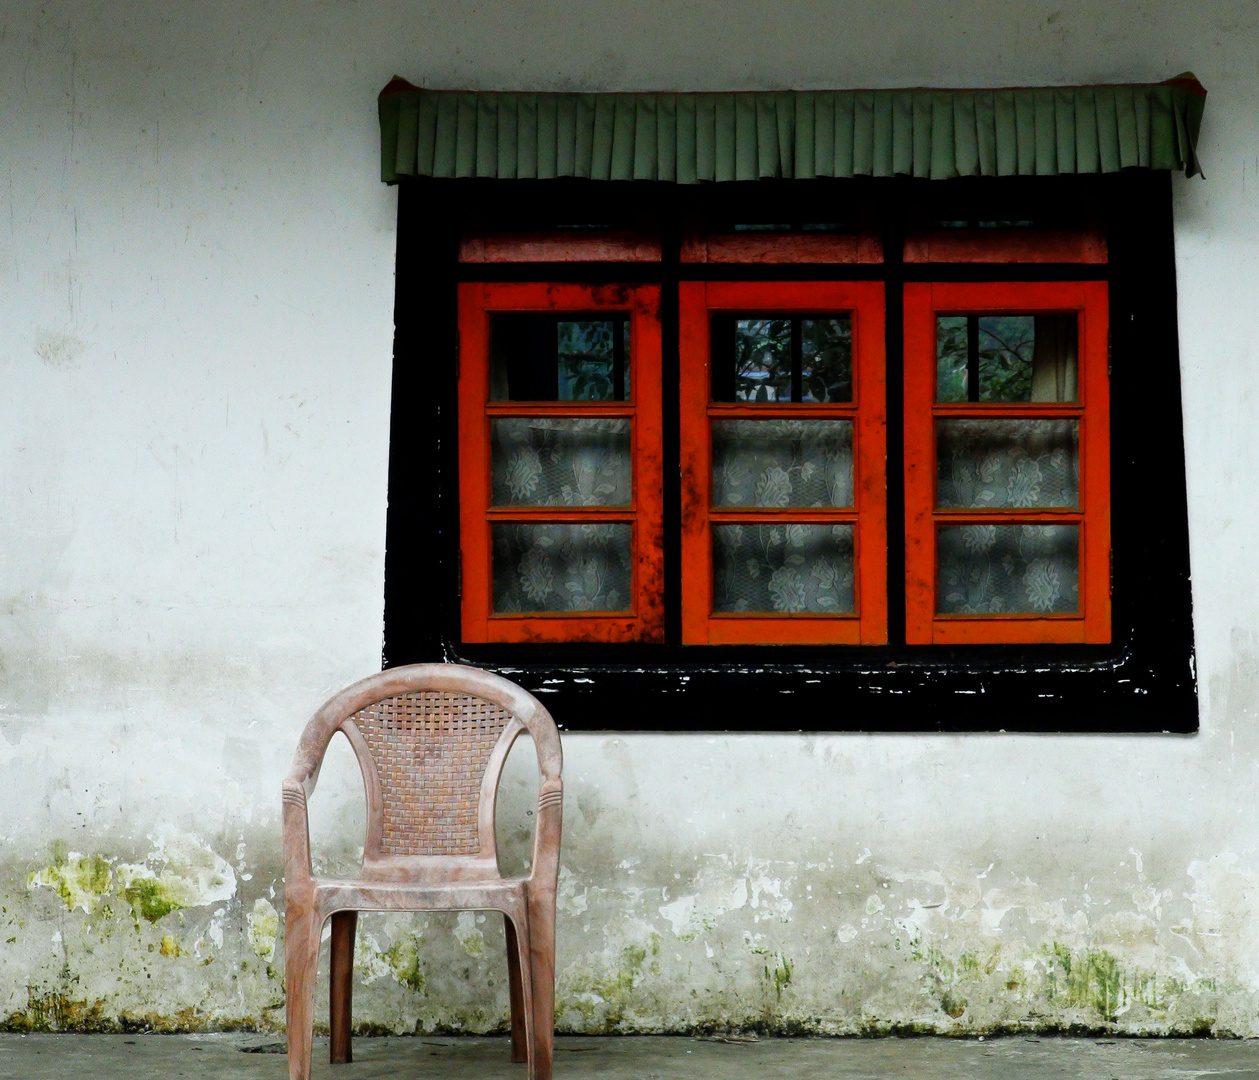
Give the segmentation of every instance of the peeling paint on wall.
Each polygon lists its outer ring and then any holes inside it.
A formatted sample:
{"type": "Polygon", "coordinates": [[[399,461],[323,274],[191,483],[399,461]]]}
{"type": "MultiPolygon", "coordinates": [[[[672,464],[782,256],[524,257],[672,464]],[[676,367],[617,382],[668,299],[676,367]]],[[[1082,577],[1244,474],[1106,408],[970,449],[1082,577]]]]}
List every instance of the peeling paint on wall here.
{"type": "Polygon", "coordinates": [[[85,855],[55,841],[48,864],[25,873],[25,890],[6,887],[0,917],[7,921],[5,974],[18,980],[3,987],[7,1007],[0,1001],[0,1029],[107,1031],[142,1030],[207,1030],[225,1027],[272,1028],[274,1011],[283,1007],[279,973],[260,960],[272,959],[280,916],[266,897],[258,897],[245,918],[234,868],[198,836],[163,827],[142,859],[128,861],[105,851],[85,855]],[[235,992],[216,1000],[223,991],[193,974],[214,964],[226,952],[234,955],[223,976],[235,992]],[[253,963],[236,958],[246,937],[254,949],[253,963]],[[56,915],[40,897],[55,897],[62,914],[56,915]],[[243,987],[252,986],[251,1002],[244,1008],[243,987]],[[20,905],[23,891],[33,903],[20,905]],[[192,996],[187,990],[203,983],[192,996]]]}
{"type": "Polygon", "coordinates": [[[103,895],[111,892],[113,884],[113,871],[108,862],[99,856],[84,856],[80,853],[55,851],[52,864],[30,874],[27,881],[31,888],[50,888],[56,891],[70,911],[79,908],[86,914],[93,914],[103,895]]]}
{"type": "Polygon", "coordinates": [[[269,962],[274,958],[279,929],[279,915],[274,906],[265,898],[260,897],[254,901],[253,910],[247,915],[248,935],[250,947],[255,955],[269,962]]]}
{"type": "MultiPolygon", "coordinates": [[[[1130,847],[1107,872],[1094,863],[1053,894],[1001,857],[937,869],[900,865],[875,842],[852,854],[815,851],[813,858],[757,858],[728,852],[610,859],[619,827],[604,814],[593,831],[572,819],[560,878],[557,1026],[567,1032],[699,1032],[716,1030],[828,1034],[919,1032],[974,1035],[1013,1031],[1249,1034],[1256,1028],[1259,906],[1256,874],[1241,855],[1229,851],[1188,860],[1178,874],[1144,848],[1130,847]]],[[[282,1021],[282,910],[276,866],[248,863],[246,845],[236,846],[236,869],[198,836],[168,829],[158,833],[142,859],[76,852],[60,844],[46,863],[21,872],[22,890],[4,894],[10,948],[25,981],[11,988],[2,1026],[10,1030],[269,1029],[282,1021]],[[14,895],[44,903],[10,908],[14,895]],[[241,896],[245,874],[255,891],[241,896]]],[[[356,947],[356,1016],[365,1032],[505,1031],[507,1015],[505,948],[500,915],[465,913],[362,917],[356,947]]],[[[529,784],[509,778],[500,802],[506,815],[530,805],[529,784]]],[[[527,832],[508,841],[507,859],[527,840],[527,832]]]]}
{"type": "Polygon", "coordinates": [[[179,908],[206,906],[231,899],[236,893],[236,877],[231,865],[194,836],[181,834],[169,830],[160,834],[143,864],[119,864],[118,875],[123,885],[122,895],[129,901],[137,918],[142,917],[152,922],[179,908]]]}

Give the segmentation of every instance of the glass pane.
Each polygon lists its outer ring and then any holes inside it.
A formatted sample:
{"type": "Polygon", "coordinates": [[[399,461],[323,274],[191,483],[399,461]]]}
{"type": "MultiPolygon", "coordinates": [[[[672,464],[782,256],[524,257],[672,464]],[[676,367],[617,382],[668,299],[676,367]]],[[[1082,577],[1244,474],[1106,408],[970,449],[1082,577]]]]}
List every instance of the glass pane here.
{"type": "Polygon", "coordinates": [[[806,402],[852,402],[852,341],[851,318],[845,317],[801,320],[802,372],[802,400],[806,402]]]}
{"type": "Polygon", "coordinates": [[[490,316],[490,400],[543,401],[591,401],[628,400],[630,384],[630,335],[628,315],[609,318],[497,313],[490,316]]]}
{"type": "Polygon", "coordinates": [[[937,402],[963,402],[968,400],[968,321],[966,316],[937,316],[937,402]]]}
{"type": "Polygon", "coordinates": [[[1078,421],[1067,419],[1040,420],[986,419],[941,419],[937,421],[937,506],[944,508],[1077,508],[1079,503],[1078,421]]]}
{"type": "Polygon", "coordinates": [[[789,402],[791,398],[791,319],[734,319],[734,400],[748,402],[789,402]]]}
{"type": "Polygon", "coordinates": [[[940,614],[1078,613],[1079,607],[1079,534],[1077,525],[973,525],[939,527],[937,537],[938,578],[937,605],[940,614]]]}
{"type": "Polygon", "coordinates": [[[750,506],[763,507],[848,507],[853,505],[853,471],[852,422],[847,420],[713,420],[712,425],[713,470],[713,505],[720,507],[750,506]]]}
{"type": "Polygon", "coordinates": [[[847,524],[754,523],[713,526],[714,612],[843,614],[855,612],[853,525],[847,524]]]}
{"type": "Polygon", "coordinates": [[[492,529],[492,582],[494,612],[623,611],[631,607],[632,555],[632,527],[629,523],[547,524],[493,523],[492,529]]]}
{"type": "Polygon", "coordinates": [[[491,420],[491,505],[548,506],[629,506],[631,499],[630,420],[624,419],[528,418],[507,418],[491,420]]]}
{"type": "Polygon", "coordinates": [[[718,315],[712,319],[712,398],[716,401],[767,403],[796,402],[850,402],[852,398],[853,363],[852,356],[852,321],[850,316],[739,317],[718,315]]]}
{"type": "Polygon", "coordinates": [[[950,315],[937,317],[937,400],[943,402],[1073,402],[1077,400],[1078,315],[1071,313],[1040,315],[950,315]]]}
{"type": "Polygon", "coordinates": [[[1001,316],[983,316],[978,319],[979,335],[979,401],[1027,401],[1031,399],[1032,364],[1035,341],[1034,317],[1029,315],[1005,315],[1001,316]]]}

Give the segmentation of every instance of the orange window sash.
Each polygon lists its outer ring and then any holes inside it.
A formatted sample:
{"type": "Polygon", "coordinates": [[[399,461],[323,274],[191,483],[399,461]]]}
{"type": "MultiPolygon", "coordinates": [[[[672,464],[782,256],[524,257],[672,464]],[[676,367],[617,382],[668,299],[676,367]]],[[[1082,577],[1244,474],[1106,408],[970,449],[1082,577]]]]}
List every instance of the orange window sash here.
{"type": "Polygon", "coordinates": [[[680,434],[682,518],[682,631],[684,644],[751,643],[774,644],[879,644],[887,641],[886,582],[886,420],[884,378],[884,286],[878,282],[683,282],[680,286],[680,434]],[[714,613],[712,531],[714,524],[754,522],[854,524],[854,614],[714,613]],[[852,317],[854,349],[853,402],[840,404],[746,404],[711,401],[710,317],[715,313],[744,313],[760,315],[845,314],[852,317]],[[711,422],[723,418],[852,419],[854,451],[854,505],[850,508],[713,508],[711,422]]]}
{"type": "Polygon", "coordinates": [[[588,285],[545,283],[464,283],[459,285],[459,428],[461,607],[462,634],[464,642],[658,642],[663,640],[663,545],[659,285],[588,285]],[[491,422],[495,417],[624,418],[630,420],[631,504],[626,507],[491,506],[491,422]],[[491,526],[496,523],[625,523],[631,526],[632,561],[630,606],[627,611],[493,613],[491,526]],[[489,400],[490,315],[496,312],[629,315],[630,324],[630,393],[627,401],[522,402],[489,400]]]}
{"type": "Polygon", "coordinates": [[[904,408],[906,532],[906,639],[908,644],[1037,643],[1107,643],[1111,637],[1108,325],[1107,283],[1103,282],[995,283],[909,283],[904,290],[904,408]],[[1071,418],[1080,422],[1079,510],[1003,509],[937,509],[936,420],[948,417],[983,418],[1071,418]],[[942,525],[1066,523],[1079,526],[1079,610],[1071,614],[938,614],[937,529],[942,525]],[[1078,365],[1078,403],[937,403],[937,314],[1050,314],[1079,312],[1078,365]]]}

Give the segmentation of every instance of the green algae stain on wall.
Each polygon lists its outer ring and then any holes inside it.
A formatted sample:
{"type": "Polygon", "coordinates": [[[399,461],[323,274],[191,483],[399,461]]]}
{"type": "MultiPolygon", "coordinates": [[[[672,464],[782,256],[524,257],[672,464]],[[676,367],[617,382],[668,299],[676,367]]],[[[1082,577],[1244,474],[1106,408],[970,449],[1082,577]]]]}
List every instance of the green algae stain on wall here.
{"type": "Polygon", "coordinates": [[[63,843],[53,844],[53,863],[28,874],[28,889],[47,888],[56,891],[70,912],[77,908],[90,915],[94,913],[105,896],[114,892],[129,904],[137,926],[142,918],[152,924],[176,910],[230,900],[236,893],[236,881],[232,866],[196,838],[168,832],[160,836],[143,864],[120,863],[115,867],[106,856],[68,851],[63,843]]]}
{"type": "Polygon", "coordinates": [[[637,1029],[632,1022],[635,993],[646,974],[658,974],[661,936],[653,931],[645,942],[632,942],[623,946],[619,958],[620,962],[610,970],[599,972],[587,970],[568,977],[557,1012],[570,1009],[585,1017],[588,1031],[602,1033],[637,1029]]]}
{"type": "Polygon", "coordinates": [[[983,955],[969,950],[950,957],[937,945],[914,945],[911,958],[923,966],[920,981],[941,1012],[957,1023],[952,1026],[916,1022],[914,1030],[975,1034],[1011,1029],[1086,1033],[1125,1030],[1132,1034],[1198,1035],[1215,1030],[1214,1000],[1219,988],[1211,980],[1186,981],[1125,965],[1120,955],[1098,946],[1075,948],[1053,941],[1033,953],[999,944],[983,955]]]}
{"type": "MultiPolygon", "coordinates": [[[[1117,1023],[1136,1006],[1141,1006],[1149,1017],[1164,1017],[1180,1005],[1220,993],[1216,979],[1204,978],[1189,981],[1144,970],[1125,970],[1116,956],[1104,949],[1096,948],[1073,951],[1057,942],[1043,947],[1048,960],[1044,990],[1048,1003],[1059,1008],[1090,1010],[1109,1025],[1117,1023]]],[[[1196,1015],[1188,1024],[1178,1018],[1169,1032],[1177,1034],[1199,1035],[1211,1033],[1217,1017],[1196,1015]]]]}
{"type": "MultiPolygon", "coordinates": [[[[453,932],[456,939],[465,952],[470,958],[479,959],[485,955],[485,946],[484,935],[477,925],[478,913],[471,911],[459,912],[456,926],[453,932]]],[[[479,920],[484,921],[483,913],[479,920]]]]}
{"type": "Polygon", "coordinates": [[[237,882],[231,865],[196,837],[167,830],[159,835],[144,862],[137,864],[120,864],[117,868],[124,898],[130,903],[135,918],[155,922],[176,909],[205,906],[230,900],[236,893],[237,882]]]}
{"type": "Polygon", "coordinates": [[[1110,953],[1100,949],[1089,949],[1077,955],[1054,941],[1046,950],[1053,960],[1047,974],[1047,997],[1050,1002],[1076,1008],[1091,1008],[1105,1021],[1113,1023],[1127,996],[1124,977],[1117,959],[1110,953]]]}
{"type": "Polygon", "coordinates": [[[269,963],[273,960],[279,931],[279,914],[273,905],[265,898],[259,898],[254,901],[253,909],[247,916],[247,931],[250,947],[254,954],[269,963]]]}
{"type": "Polygon", "coordinates": [[[420,956],[416,941],[411,937],[393,945],[381,954],[390,969],[390,973],[396,981],[417,993],[424,993],[426,982],[421,969],[420,956]]]}
{"type": "Polygon", "coordinates": [[[767,965],[765,971],[767,981],[772,982],[777,1000],[781,1001],[784,990],[791,985],[794,968],[791,960],[781,953],[777,955],[775,967],[771,972],[767,965]]]}
{"type": "Polygon", "coordinates": [[[189,955],[176,940],[172,934],[168,933],[162,935],[160,941],[159,952],[161,956],[171,958],[189,955]]]}
{"type": "MultiPolygon", "coordinates": [[[[214,982],[221,1004],[199,991],[197,1006],[187,1005],[190,963],[210,964],[228,940],[227,953],[248,953],[244,910],[236,895],[236,871],[200,838],[168,829],[160,831],[142,860],[123,862],[111,851],[78,852],[62,841],[52,844],[47,864],[9,867],[0,901],[0,922],[7,922],[6,980],[0,981],[0,1030],[102,1032],[154,1030],[271,1029],[275,1024],[268,1010],[275,1006],[279,975],[255,962],[239,965],[214,982]],[[14,889],[30,898],[15,905],[14,889]],[[59,917],[50,909],[50,903],[63,911],[59,917]]],[[[279,916],[270,904],[272,953],[279,916]]]]}
{"type": "Polygon", "coordinates": [[[968,999],[958,984],[968,969],[962,958],[955,964],[936,944],[922,948],[915,942],[910,956],[925,966],[924,979],[928,984],[933,995],[938,999],[940,1008],[946,1015],[955,1020],[962,1017],[969,1005],[968,999]]]}
{"type": "Polygon", "coordinates": [[[89,915],[95,911],[105,894],[112,890],[114,878],[113,871],[108,861],[98,855],[83,855],[77,852],[67,852],[54,848],[54,860],[52,864],[30,874],[28,880],[28,888],[51,888],[60,896],[69,912],[79,908],[89,915]]]}
{"type": "Polygon", "coordinates": [[[105,1014],[106,1001],[100,998],[90,1002],[84,997],[75,997],[79,977],[71,972],[69,965],[64,965],[55,980],[55,986],[26,986],[26,1008],[16,1010],[0,1021],[0,1030],[17,1033],[36,1032],[62,1032],[97,1033],[117,1030],[117,1026],[105,1014]]]}
{"type": "Polygon", "coordinates": [[[168,895],[161,882],[152,877],[140,877],[130,881],[122,891],[122,897],[130,904],[137,926],[141,918],[153,923],[182,906],[178,901],[168,895]]]}
{"type": "MultiPolygon", "coordinates": [[[[726,911],[710,933],[694,916],[703,904],[615,898],[592,889],[561,916],[557,1017],[561,1030],[586,1033],[745,1031],[785,1034],[922,1033],[972,1035],[1018,1032],[1177,1034],[1246,1033],[1248,1020],[1231,1003],[1249,991],[1231,971],[1196,973],[1154,948],[1127,923],[1058,919],[1049,934],[1007,918],[1002,937],[970,907],[928,916],[889,888],[878,907],[843,880],[819,916],[836,928],[825,936],[798,936],[795,925],[747,905],[726,911]],[[654,912],[675,928],[660,935],[641,914],[654,912]],[[574,948],[579,930],[591,933],[585,950],[574,948]]],[[[24,965],[12,979],[0,1015],[9,1030],[127,1030],[129,1023],[161,1030],[270,1029],[283,1013],[282,975],[268,967],[282,947],[282,883],[273,868],[271,895],[217,901],[234,882],[207,845],[171,838],[134,863],[61,849],[48,859],[14,865],[11,881],[28,906],[59,931],[50,950],[51,927],[21,935],[23,910],[9,914],[24,965]],[[64,956],[80,982],[56,982],[64,956]],[[202,988],[194,1012],[185,1016],[191,987],[202,988]]],[[[372,938],[376,923],[360,924],[356,967],[362,984],[363,1024],[381,1032],[503,1030],[507,987],[499,924],[467,911],[422,933],[401,919],[380,922],[389,937],[372,938]]],[[[1214,941],[1177,912],[1176,935],[1214,941]]],[[[242,882],[261,876],[237,857],[242,882]]]]}
{"type": "Polygon", "coordinates": [[[421,955],[422,934],[417,931],[413,931],[390,945],[387,949],[382,949],[374,934],[362,930],[356,935],[355,946],[354,967],[359,973],[365,986],[387,977],[417,994],[425,993],[426,981],[422,970],[421,955]]]}

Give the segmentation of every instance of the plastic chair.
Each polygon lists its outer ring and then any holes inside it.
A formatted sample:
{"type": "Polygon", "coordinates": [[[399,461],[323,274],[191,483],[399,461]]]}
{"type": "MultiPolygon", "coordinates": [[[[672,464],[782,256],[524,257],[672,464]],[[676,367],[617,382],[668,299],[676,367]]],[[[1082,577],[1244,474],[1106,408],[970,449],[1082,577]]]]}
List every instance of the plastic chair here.
{"type": "Polygon", "coordinates": [[[285,930],[289,1080],[309,1080],[316,971],[323,923],[331,917],[330,1023],[332,1063],[351,1061],[351,996],[354,941],[358,911],[495,910],[504,913],[510,989],[512,1062],[528,1061],[528,1080],[550,1080],[553,1054],[555,900],[561,835],[562,755],[558,732],[547,710],[529,693],[503,678],[475,668],[444,664],[393,668],[354,684],[329,700],[306,725],[283,789],[286,920],[285,930]],[[360,877],[346,881],[312,876],[307,809],[329,741],[338,730],[346,735],[357,757],[366,787],[367,831],[360,877]],[[527,878],[503,878],[497,866],[495,834],[495,799],[503,765],[516,738],[526,730],[533,738],[541,775],[531,872],[527,878]]]}

